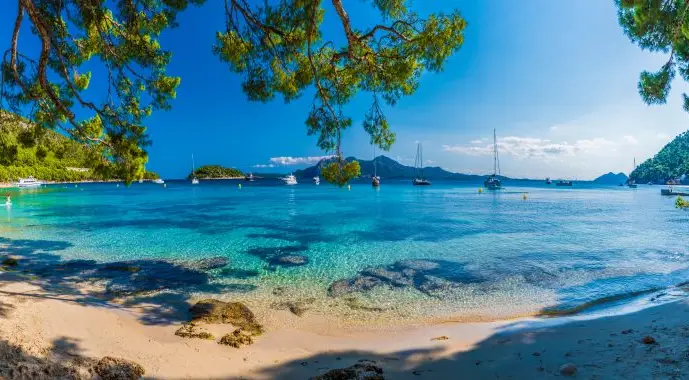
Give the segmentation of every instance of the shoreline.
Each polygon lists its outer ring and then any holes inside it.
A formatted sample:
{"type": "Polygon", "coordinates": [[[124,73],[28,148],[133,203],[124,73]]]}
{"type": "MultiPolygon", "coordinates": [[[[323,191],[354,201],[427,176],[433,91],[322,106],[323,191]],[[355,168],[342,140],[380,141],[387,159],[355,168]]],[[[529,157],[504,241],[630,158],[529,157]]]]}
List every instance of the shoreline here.
{"type": "MultiPolygon", "coordinates": [[[[509,377],[526,378],[560,376],[560,367],[568,363],[576,365],[577,376],[609,378],[624,374],[632,378],[645,378],[672,373],[689,366],[689,360],[680,342],[689,335],[684,316],[689,314],[689,300],[682,299],[617,315],[599,316],[593,315],[550,318],[529,317],[492,322],[450,322],[411,326],[393,326],[387,329],[371,331],[361,330],[355,331],[335,326],[329,333],[308,331],[291,325],[289,321],[296,317],[287,310],[273,310],[272,319],[283,322],[283,328],[272,328],[254,339],[255,343],[238,349],[218,344],[212,340],[180,338],[174,334],[181,322],[170,315],[167,320],[146,319],[150,305],[129,306],[127,299],[110,302],[79,295],[47,294],[39,285],[10,272],[1,272],[0,278],[0,338],[0,357],[3,357],[2,347],[19,348],[26,356],[44,358],[49,362],[61,357],[98,358],[108,356],[123,358],[143,365],[148,378],[235,378],[266,379],[270,378],[303,379],[323,374],[330,370],[365,363],[382,369],[385,378],[398,379],[451,377],[459,371],[467,378],[509,377]],[[645,336],[651,336],[656,343],[643,344],[645,336]]],[[[234,329],[228,325],[203,324],[204,328],[218,336],[234,329]]]]}

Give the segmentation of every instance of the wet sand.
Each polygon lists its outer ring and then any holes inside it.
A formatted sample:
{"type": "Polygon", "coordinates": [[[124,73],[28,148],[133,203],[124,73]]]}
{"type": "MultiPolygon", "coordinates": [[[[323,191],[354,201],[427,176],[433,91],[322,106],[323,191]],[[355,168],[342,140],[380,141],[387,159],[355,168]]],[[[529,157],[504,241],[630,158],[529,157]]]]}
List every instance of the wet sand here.
{"type": "MultiPolygon", "coordinates": [[[[0,359],[1,374],[10,378],[7,371],[29,363],[38,367],[56,363],[78,367],[105,356],[123,358],[141,364],[146,371],[145,378],[185,379],[230,378],[265,379],[304,379],[324,374],[333,369],[365,364],[380,369],[387,379],[487,378],[512,379],[563,377],[571,371],[576,378],[681,378],[689,369],[689,302],[682,300],[626,314],[589,320],[562,320],[562,324],[552,324],[557,320],[532,318],[486,323],[451,323],[369,330],[321,326],[318,332],[308,331],[293,322],[298,317],[287,310],[274,310],[269,319],[257,313],[259,322],[266,323],[267,332],[254,338],[255,343],[238,349],[218,344],[213,340],[181,338],[173,334],[182,323],[172,316],[180,310],[160,310],[160,304],[128,306],[126,299],[106,301],[88,297],[88,293],[49,291],[12,273],[0,273],[0,359]],[[170,312],[169,318],[147,319],[154,307],[157,314],[170,312]]],[[[201,326],[217,337],[232,331],[234,326],[222,324],[201,326]]],[[[81,373],[85,378],[93,375],[85,368],[81,373]]]]}

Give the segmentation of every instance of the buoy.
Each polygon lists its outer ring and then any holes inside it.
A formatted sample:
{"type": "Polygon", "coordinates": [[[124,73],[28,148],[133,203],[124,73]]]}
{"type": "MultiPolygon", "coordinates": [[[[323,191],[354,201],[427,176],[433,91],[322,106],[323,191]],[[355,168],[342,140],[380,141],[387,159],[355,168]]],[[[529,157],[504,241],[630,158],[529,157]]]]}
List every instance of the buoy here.
{"type": "Polygon", "coordinates": [[[348,185],[347,189],[348,187],[348,190],[351,190],[351,185],[348,185]]]}
{"type": "Polygon", "coordinates": [[[480,195],[483,191],[483,188],[481,187],[478,188],[478,192],[480,195]]]}
{"type": "Polygon", "coordinates": [[[116,187],[120,187],[119,183],[118,185],[117,183],[116,187]]]}
{"type": "Polygon", "coordinates": [[[164,184],[164,188],[168,187],[167,186],[167,184],[164,184]]]}
{"type": "Polygon", "coordinates": [[[240,184],[242,183],[238,184],[238,188],[241,189],[242,188],[242,184],[240,184]]]}
{"type": "Polygon", "coordinates": [[[527,200],[527,194],[525,193],[523,193],[522,198],[523,200],[527,200]]]}

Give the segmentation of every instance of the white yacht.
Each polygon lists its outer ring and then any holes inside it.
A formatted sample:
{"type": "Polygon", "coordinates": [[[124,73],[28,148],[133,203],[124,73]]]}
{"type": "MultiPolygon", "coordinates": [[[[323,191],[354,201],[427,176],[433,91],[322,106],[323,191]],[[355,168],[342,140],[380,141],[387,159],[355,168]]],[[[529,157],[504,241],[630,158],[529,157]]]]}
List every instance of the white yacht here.
{"type": "Polygon", "coordinates": [[[163,180],[159,178],[156,179],[152,181],[156,184],[163,184],[165,183],[164,180],[163,180]]]}
{"type": "Polygon", "coordinates": [[[280,179],[287,185],[297,185],[297,181],[295,176],[291,173],[287,176],[280,179]]]}
{"type": "Polygon", "coordinates": [[[37,180],[32,176],[27,177],[29,178],[20,178],[16,185],[21,188],[33,188],[40,187],[43,183],[37,180]]]}
{"type": "Polygon", "coordinates": [[[315,185],[319,185],[320,183],[320,178],[319,176],[315,176],[314,178],[313,176],[313,182],[315,185]]]}

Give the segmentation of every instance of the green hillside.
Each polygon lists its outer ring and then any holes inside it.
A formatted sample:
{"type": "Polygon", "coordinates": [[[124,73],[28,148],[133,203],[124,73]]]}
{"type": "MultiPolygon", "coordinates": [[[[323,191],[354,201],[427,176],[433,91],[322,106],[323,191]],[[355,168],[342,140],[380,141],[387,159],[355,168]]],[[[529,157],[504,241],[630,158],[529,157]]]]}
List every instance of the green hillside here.
{"type": "Polygon", "coordinates": [[[630,178],[639,183],[644,183],[648,182],[663,183],[669,179],[676,179],[689,174],[689,131],[681,134],[674,139],[652,158],[647,160],[640,165],[631,173],[630,178]]]}
{"type": "Polygon", "coordinates": [[[200,179],[210,179],[231,178],[235,178],[242,177],[245,175],[237,169],[233,168],[229,168],[223,167],[219,165],[206,165],[198,168],[192,173],[187,177],[189,178],[196,177],[200,179]]]}
{"type": "MultiPolygon", "coordinates": [[[[15,115],[0,111],[0,182],[12,182],[25,177],[31,176],[44,181],[68,181],[101,180],[109,179],[107,165],[101,158],[100,154],[56,132],[38,127],[15,115]],[[94,163],[102,163],[100,167],[94,170],[94,163]]],[[[156,177],[151,173],[147,173],[146,177],[156,177]]]]}

